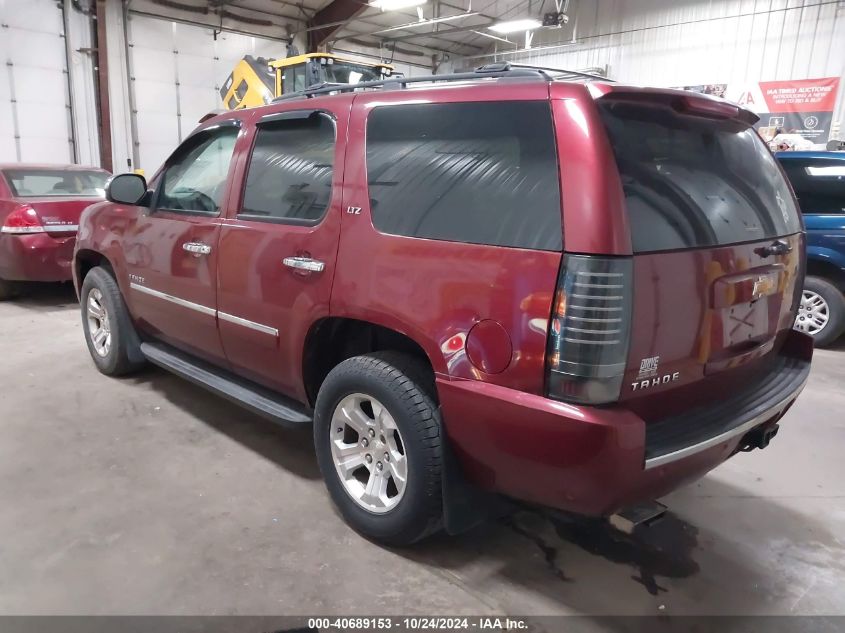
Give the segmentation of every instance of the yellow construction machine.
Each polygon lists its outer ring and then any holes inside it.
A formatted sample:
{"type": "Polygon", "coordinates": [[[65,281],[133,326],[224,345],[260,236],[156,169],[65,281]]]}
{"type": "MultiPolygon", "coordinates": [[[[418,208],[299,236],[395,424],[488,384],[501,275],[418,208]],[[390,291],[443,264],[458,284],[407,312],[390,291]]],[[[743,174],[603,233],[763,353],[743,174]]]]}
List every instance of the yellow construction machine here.
{"type": "Polygon", "coordinates": [[[300,91],[315,85],[326,84],[354,84],[386,78],[393,73],[393,66],[387,63],[362,61],[327,53],[309,53],[280,59],[269,59],[247,55],[235,67],[220,90],[224,107],[231,110],[267,104],[276,97],[300,91]]]}

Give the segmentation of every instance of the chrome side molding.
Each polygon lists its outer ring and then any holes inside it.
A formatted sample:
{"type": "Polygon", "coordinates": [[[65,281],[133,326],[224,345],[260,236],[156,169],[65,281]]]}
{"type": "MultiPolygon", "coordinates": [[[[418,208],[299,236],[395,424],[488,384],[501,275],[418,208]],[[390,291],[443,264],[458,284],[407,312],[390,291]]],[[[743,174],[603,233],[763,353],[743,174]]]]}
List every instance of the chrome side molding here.
{"type": "Polygon", "coordinates": [[[149,288],[131,281],[130,288],[137,291],[175,304],[210,316],[215,316],[218,314],[216,309],[182,299],[166,293],[149,288]]]}
{"type": "Polygon", "coordinates": [[[251,329],[259,332],[277,337],[279,333],[278,329],[229,314],[224,312],[218,311],[217,315],[219,319],[251,329]]]}
{"type": "Polygon", "coordinates": [[[279,333],[278,329],[258,323],[199,304],[156,290],[147,287],[131,281],[130,286],[131,289],[175,304],[185,308],[189,309],[239,325],[271,336],[278,337],[279,333]]]}

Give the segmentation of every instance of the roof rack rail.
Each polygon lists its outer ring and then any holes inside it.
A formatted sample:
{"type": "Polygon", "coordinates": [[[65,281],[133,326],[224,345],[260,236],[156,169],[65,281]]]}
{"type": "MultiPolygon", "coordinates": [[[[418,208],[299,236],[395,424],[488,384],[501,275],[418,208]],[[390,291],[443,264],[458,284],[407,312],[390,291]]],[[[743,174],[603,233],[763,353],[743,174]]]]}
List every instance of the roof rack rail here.
{"type": "Polygon", "coordinates": [[[602,75],[582,71],[578,71],[526,64],[522,64],[515,62],[507,62],[511,68],[528,68],[543,71],[552,74],[554,79],[589,79],[609,82],[613,83],[615,81],[602,75]]]}
{"type": "Polygon", "coordinates": [[[581,79],[606,80],[601,76],[585,73],[503,62],[482,65],[471,71],[440,75],[433,75],[410,77],[401,76],[353,84],[337,83],[320,83],[290,94],[277,97],[272,102],[277,102],[297,98],[311,98],[315,96],[333,93],[353,92],[358,90],[391,88],[396,87],[403,89],[414,83],[428,83],[499,78],[532,78],[547,81],[558,79],[581,79]]]}

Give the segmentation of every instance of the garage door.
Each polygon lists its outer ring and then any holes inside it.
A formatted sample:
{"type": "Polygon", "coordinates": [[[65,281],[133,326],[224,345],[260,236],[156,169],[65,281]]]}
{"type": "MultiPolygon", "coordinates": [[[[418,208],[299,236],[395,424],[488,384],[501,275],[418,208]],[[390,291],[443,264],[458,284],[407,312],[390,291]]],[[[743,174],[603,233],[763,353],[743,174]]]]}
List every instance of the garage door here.
{"type": "Polygon", "coordinates": [[[72,134],[70,128],[67,93],[66,53],[61,10],[54,0],[0,0],[0,120],[0,162],[22,161],[26,162],[73,163],[72,134]]]}
{"type": "Polygon", "coordinates": [[[200,117],[212,110],[222,108],[219,89],[239,60],[245,55],[274,57],[284,56],[285,42],[225,32],[216,34],[212,29],[130,14],[128,22],[128,41],[132,96],[134,101],[137,142],[136,165],[151,175],[174,149],[196,126],[200,117]]]}

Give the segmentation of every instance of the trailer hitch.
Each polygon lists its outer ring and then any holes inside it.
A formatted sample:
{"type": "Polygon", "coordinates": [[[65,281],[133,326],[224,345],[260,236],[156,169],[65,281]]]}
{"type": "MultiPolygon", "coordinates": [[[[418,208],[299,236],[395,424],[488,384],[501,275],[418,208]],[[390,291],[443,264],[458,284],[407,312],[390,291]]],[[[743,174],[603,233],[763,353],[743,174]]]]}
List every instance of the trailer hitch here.
{"type": "Polygon", "coordinates": [[[749,452],[757,448],[762,449],[766,448],[779,431],[779,425],[776,424],[754,429],[747,434],[743,439],[740,445],[740,450],[744,452],[749,452]]]}

